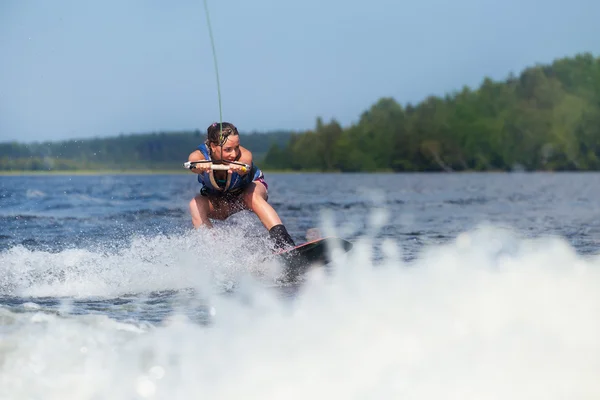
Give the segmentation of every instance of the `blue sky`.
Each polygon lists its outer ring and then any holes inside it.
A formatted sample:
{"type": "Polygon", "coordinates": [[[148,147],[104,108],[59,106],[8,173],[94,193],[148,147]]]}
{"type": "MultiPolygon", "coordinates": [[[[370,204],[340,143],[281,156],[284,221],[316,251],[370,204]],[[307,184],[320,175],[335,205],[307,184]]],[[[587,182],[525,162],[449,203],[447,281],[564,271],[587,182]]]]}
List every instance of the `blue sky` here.
{"type": "MultiPolygon", "coordinates": [[[[208,0],[218,59],[224,120],[235,123],[243,132],[283,129],[302,130],[314,128],[316,117],[335,118],[345,126],[357,121],[361,113],[382,97],[391,96],[402,104],[419,102],[428,95],[442,95],[467,85],[475,87],[487,76],[498,80],[531,65],[582,52],[600,53],[600,0],[503,0],[409,0],[301,0],[208,0]]],[[[216,79],[202,0],[54,1],[0,0],[0,141],[18,140],[22,142],[95,137],[163,130],[204,129],[219,118],[216,79]]]]}

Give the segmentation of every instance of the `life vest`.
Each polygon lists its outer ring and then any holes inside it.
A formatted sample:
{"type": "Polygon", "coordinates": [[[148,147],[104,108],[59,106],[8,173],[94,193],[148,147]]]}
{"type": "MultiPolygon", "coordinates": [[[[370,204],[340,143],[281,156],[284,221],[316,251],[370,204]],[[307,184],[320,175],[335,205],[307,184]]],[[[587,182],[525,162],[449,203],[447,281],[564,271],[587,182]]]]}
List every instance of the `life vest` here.
{"type": "MultiPolygon", "coordinates": [[[[264,177],[262,171],[252,163],[250,171],[244,175],[239,175],[237,172],[227,173],[227,179],[223,181],[217,181],[214,175],[213,171],[205,172],[201,174],[198,174],[198,180],[203,186],[200,193],[214,195],[239,195],[251,182],[264,177]]],[[[198,146],[198,150],[202,153],[205,159],[211,161],[210,152],[206,144],[202,144],[198,146]]]]}

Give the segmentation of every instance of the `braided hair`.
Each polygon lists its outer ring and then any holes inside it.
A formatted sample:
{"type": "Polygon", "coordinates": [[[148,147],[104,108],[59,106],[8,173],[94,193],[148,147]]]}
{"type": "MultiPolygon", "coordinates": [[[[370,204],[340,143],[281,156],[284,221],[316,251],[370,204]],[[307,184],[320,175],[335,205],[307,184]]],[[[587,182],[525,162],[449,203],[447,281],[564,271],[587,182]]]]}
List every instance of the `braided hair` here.
{"type": "Polygon", "coordinates": [[[215,144],[222,147],[230,135],[239,135],[237,128],[232,124],[228,122],[223,122],[221,123],[215,122],[207,128],[207,134],[206,145],[210,150],[210,143],[215,144]]]}

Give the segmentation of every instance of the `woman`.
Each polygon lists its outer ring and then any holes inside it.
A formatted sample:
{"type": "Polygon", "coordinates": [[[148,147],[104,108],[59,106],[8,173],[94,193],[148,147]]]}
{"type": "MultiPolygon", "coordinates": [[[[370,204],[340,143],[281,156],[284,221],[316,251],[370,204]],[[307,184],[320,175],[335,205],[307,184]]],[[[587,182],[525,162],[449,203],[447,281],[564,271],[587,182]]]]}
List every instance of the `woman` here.
{"type": "Polygon", "coordinates": [[[267,229],[271,237],[275,241],[276,249],[284,249],[296,246],[276,212],[267,201],[268,195],[268,186],[264,179],[263,172],[253,164],[252,153],[240,145],[238,129],[232,124],[227,122],[214,123],[207,128],[207,140],[189,155],[189,162],[206,161],[200,163],[192,164],[191,170],[198,175],[198,181],[203,185],[199,194],[190,201],[190,210],[194,227],[198,228],[201,226],[212,227],[210,219],[224,220],[231,215],[244,209],[252,210],[267,229]],[[212,163],[229,165],[229,170],[212,170],[212,163]]]}

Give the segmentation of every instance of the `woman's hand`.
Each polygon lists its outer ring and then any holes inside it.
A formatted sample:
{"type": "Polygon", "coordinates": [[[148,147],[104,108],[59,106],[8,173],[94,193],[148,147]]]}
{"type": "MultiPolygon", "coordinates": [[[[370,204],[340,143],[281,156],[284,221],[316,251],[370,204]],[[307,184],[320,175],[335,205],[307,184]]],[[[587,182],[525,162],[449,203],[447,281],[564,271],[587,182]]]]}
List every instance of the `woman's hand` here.
{"type": "Polygon", "coordinates": [[[212,162],[202,162],[194,165],[191,170],[195,173],[197,174],[201,174],[206,172],[210,172],[212,169],[212,162]]]}
{"type": "Polygon", "coordinates": [[[235,172],[241,176],[246,175],[249,171],[250,168],[247,167],[242,165],[231,163],[233,164],[229,164],[229,168],[228,173],[231,174],[234,172],[235,172]]]}

